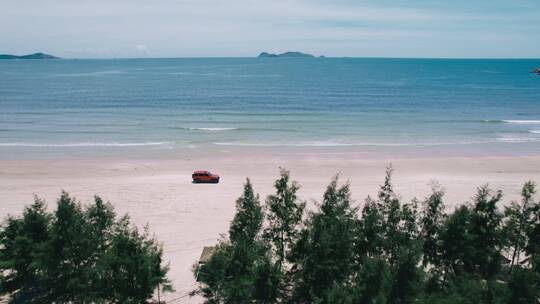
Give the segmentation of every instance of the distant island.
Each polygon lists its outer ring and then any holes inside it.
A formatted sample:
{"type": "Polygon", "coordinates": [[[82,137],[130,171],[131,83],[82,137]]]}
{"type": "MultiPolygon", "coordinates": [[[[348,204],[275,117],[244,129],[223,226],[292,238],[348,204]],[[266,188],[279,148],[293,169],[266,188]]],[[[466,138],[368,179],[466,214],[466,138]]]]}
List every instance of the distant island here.
{"type": "Polygon", "coordinates": [[[535,68],[537,69],[533,70],[533,73],[537,73],[535,74],[540,75],[540,68],[535,68]]]}
{"type": "MultiPolygon", "coordinates": [[[[280,54],[276,54],[265,52],[260,53],[257,58],[272,58],[289,57],[300,58],[315,57],[314,55],[295,51],[296,52],[285,52],[280,54]]],[[[325,56],[321,56],[319,57],[323,57],[325,56]]]]}
{"type": "Polygon", "coordinates": [[[4,54],[0,54],[0,59],[59,59],[61,58],[50,55],[42,53],[35,53],[31,54],[19,56],[15,55],[4,54]]]}

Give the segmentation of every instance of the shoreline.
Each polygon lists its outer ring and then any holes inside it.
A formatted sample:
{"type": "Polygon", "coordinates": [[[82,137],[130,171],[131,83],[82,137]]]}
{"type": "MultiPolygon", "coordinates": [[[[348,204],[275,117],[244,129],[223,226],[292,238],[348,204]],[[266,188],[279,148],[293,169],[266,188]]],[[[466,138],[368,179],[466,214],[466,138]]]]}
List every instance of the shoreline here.
{"type": "Polygon", "coordinates": [[[234,145],[192,145],[164,144],[144,146],[139,145],[126,147],[119,144],[103,146],[60,146],[56,145],[48,146],[0,146],[0,162],[13,161],[41,161],[45,160],[58,161],[89,161],[96,160],[105,161],[126,159],[175,161],[180,159],[187,160],[205,158],[209,159],[235,157],[243,155],[256,155],[261,157],[302,158],[306,155],[324,158],[335,156],[350,158],[359,158],[371,160],[390,159],[443,158],[516,157],[533,157],[540,156],[540,145],[535,141],[518,143],[512,142],[456,144],[443,144],[427,145],[417,144],[412,145],[402,144],[360,145],[316,145],[312,146],[294,145],[256,145],[252,146],[234,145]]]}
{"type": "Polygon", "coordinates": [[[279,174],[279,166],[290,170],[292,178],[300,183],[299,197],[307,201],[308,209],[315,207],[332,177],[339,173],[341,182],[349,181],[355,206],[361,206],[368,195],[376,195],[378,187],[384,180],[385,167],[391,162],[394,169],[394,182],[396,190],[406,202],[415,197],[421,200],[429,194],[433,181],[438,181],[446,190],[445,202],[449,211],[456,205],[462,204],[475,194],[476,187],[489,183],[492,188],[504,190],[504,203],[518,198],[522,184],[529,180],[540,182],[540,156],[445,157],[441,156],[405,158],[366,158],[362,155],[326,155],[315,152],[308,154],[262,154],[255,151],[251,153],[223,153],[216,156],[204,155],[163,159],[122,158],[34,160],[0,160],[0,216],[3,220],[9,214],[21,214],[25,205],[32,203],[34,193],[47,201],[49,209],[53,209],[61,190],[65,190],[84,203],[90,202],[95,194],[115,205],[117,214],[129,214],[134,224],[141,228],[148,223],[150,230],[164,246],[164,259],[170,263],[169,275],[177,291],[165,297],[172,299],[186,292],[195,283],[190,269],[199,257],[202,247],[214,244],[227,229],[234,214],[235,200],[240,194],[246,177],[250,178],[263,203],[266,196],[273,191],[273,183],[279,174]],[[218,185],[191,183],[191,172],[196,169],[206,169],[222,175],[218,185]]]}

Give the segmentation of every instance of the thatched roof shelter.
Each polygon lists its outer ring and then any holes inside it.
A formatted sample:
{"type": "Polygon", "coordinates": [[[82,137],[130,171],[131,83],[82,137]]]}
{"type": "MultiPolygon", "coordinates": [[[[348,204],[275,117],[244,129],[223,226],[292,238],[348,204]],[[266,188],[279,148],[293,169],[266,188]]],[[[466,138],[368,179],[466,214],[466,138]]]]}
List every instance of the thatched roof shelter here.
{"type": "Polygon", "coordinates": [[[203,264],[209,261],[216,250],[216,246],[208,246],[210,247],[205,246],[202,251],[201,255],[199,259],[199,264],[203,264]]]}

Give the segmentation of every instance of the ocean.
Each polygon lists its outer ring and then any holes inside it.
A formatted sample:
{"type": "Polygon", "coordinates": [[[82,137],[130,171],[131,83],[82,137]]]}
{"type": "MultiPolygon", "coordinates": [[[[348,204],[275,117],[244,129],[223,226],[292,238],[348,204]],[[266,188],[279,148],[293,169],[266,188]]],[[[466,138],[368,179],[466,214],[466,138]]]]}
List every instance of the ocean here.
{"type": "Polygon", "coordinates": [[[178,59],[44,60],[0,60],[0,159],[66,157],[123,157],[127,156],[164,157],[188,154],[262,150],[267,151],[344,151],[348,152],[465,155],[523,155],[540,154],[540,77],[530,72],[540,65],[540,60],[383,59],[365,58],[182,58],[178,59]]]}

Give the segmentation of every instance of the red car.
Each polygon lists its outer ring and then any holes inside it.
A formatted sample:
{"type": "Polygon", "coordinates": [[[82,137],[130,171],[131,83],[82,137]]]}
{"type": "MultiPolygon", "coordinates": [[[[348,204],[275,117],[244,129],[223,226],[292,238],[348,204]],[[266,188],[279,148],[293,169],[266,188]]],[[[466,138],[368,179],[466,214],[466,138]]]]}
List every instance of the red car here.
{"type": "Polygon", "coordinates": [[[211,172],[203,170],[196,170],[198,171],[194,171],[192,175],[193,183],[219,183],[219,179],[220,179],[219,175],[211,173],[211,172]]]}

